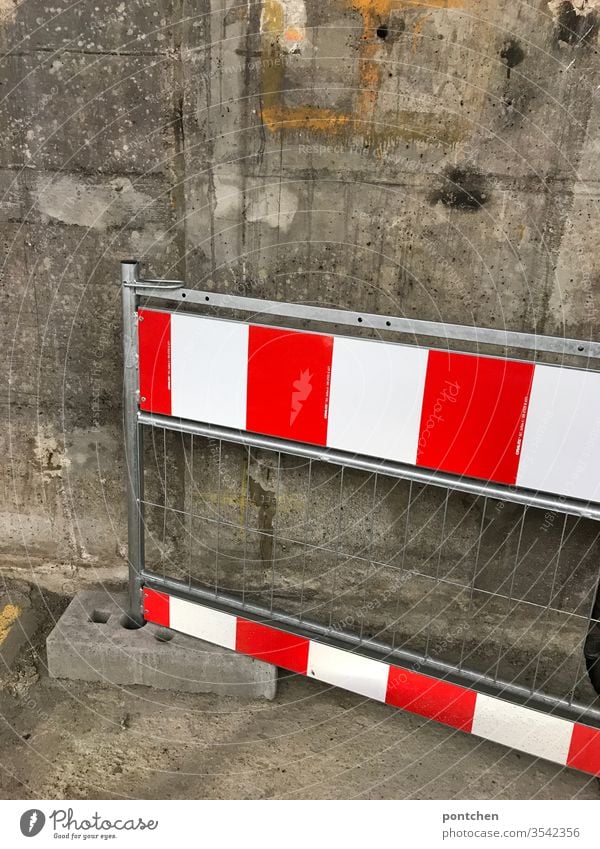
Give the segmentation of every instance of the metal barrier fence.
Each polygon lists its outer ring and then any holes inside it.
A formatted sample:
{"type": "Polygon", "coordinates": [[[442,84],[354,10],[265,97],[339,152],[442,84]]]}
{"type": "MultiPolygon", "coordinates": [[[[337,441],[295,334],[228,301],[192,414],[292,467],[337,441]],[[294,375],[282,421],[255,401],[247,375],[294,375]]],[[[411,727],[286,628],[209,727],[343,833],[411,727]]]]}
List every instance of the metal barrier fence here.
{"type": "MultiPolygon", "coordinates": [[[[152,621],[437,720],[548,759],[600,775],[600,711],[596,699],[600,626],[597,607],[600,480],[596,476],[600,423],[594,391],[600,376],[591,366],[600,356],[599,343],[440,324],[190,290],[180,281],[142,280],[134,262],[122,264],[125,363],[124,416],[128,470],[130,601],[132,620],[152,621]],[[389,360],[389,375],[397,376],[400,354],[410,378],[396,407],[384,413],[367,404],[368,435],[355,414],[360,404],[340,388],[357,380],[362,360],[389,360]],[[309,340],[308,365],[292,380],[284,418],[277,421],[278,382],[297,366],[293,348],[277,348],[280,337],[309,340]],[[241,384],[233,351],[248,351],[248,327],[258,340],[241,384]],[[323,387],[318,383],[326,328],[343,328],[328,354],[323,387]],[[440,353],[464,374],[466,396],[459,401],[462,379],[450,380],[440,353]],[[327,423],[304,408],[321,390],[327,423]],[[414,434],[397,439],[398,409],[403,419],[415,421],[414,434]],[[305,441],[289,438],[291,425],[305,412],[305,441]],[[426,349],[421,340],[434,338],[442,348],[426,349]],[[274,420],[265,423],[263,413],[272,404],[274,420]],[[413,344],[392,345],[400,333],[413,344]],[[410,399],[415,385],[419,401],[415,410],[410,399]],[[216,396],[208,409],[202,393],[216,396]],[[455,354],[457,344],[475,351],[455,354]],[[260,358],[274,345],[268,364],[260,358]],[[474,451],[464,450],[476,434],[474,451]],[[203,336],[201,359],[195,344],[203,336]],[[205,375],[217,375],[208,389],[205,375]]],[[[368,368],[361,386],[367,399],[390,394],[390,385],[368,368]]]]}

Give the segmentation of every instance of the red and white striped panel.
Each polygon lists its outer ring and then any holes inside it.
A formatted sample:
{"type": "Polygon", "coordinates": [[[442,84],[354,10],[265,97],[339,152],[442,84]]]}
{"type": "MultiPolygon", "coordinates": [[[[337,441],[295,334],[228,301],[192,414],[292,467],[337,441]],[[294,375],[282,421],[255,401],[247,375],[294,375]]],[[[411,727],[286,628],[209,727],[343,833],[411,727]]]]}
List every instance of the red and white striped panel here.
{"type": "Polygon", "coordinates": [[[367,340],[287,330],[184,314],[139,310],[140,393],[142,410],[308,443],[490,481],[600,502],[600,373],[367,340]]]}
{"type": "Polygon", "coordinates": [[[457,729],[569,767],[600,776],[600,730],[524,707],[410,670],[369,658],[348,650],[337,648],[156,591],[144,588],[144,616],[149,621],[298,673],[443,723],[457,729]]]}

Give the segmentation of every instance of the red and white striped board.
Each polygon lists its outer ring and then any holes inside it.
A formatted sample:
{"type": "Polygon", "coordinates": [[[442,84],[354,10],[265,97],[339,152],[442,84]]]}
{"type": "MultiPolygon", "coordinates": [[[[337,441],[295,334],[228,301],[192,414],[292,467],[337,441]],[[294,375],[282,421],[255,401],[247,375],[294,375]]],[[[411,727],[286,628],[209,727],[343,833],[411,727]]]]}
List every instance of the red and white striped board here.
{"type": "Polygon", "coordinates": [[[600,502],[600,373],[383,342],[274,328],[193,315],[141,309],[139,313],[140,405],[142,410],[351,452],[489,481],[590,501],[600,502]]]}
{"type": "Polygon", "coordinates": [[[556,716],[525,707],[442,680],[314,640],[144,587],[144,616],[148,621],[297,673],[448,725],[455,729],[600,777],[600,730],[556,716]]]}

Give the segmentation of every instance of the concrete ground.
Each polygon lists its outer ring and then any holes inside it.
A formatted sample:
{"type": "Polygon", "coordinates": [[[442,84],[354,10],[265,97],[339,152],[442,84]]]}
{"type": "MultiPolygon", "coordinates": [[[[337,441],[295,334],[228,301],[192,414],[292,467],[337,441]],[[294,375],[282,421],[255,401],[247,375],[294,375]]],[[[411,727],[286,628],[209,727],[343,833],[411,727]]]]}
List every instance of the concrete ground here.
{"type": "Polygon", "coordinates": [[[509,750],[305,678],[284,675],[273,703],[203,695],[176,694],[142,687],[121,688],[48,679],[45,667],[44,640],[69,599],[37,590],[30,594],[41,625],[31,645],[22,651],[11,671],[0,671],[0,798],[236,798],[495,799],[600,799],[600,783],[596,779],[509,750]]]}

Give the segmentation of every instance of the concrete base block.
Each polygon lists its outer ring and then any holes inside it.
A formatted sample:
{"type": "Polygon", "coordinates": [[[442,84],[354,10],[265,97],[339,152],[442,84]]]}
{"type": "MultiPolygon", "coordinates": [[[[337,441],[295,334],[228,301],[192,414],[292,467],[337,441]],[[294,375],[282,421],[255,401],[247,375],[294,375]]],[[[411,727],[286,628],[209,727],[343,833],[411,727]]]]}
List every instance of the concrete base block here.
{"type": "Polygon", "coordinates": [[[247,698],[275,698],[277,669],[273,666],[150,623],[138,629],[125,628],[122,623],[127,622],[125,594],[110,595],[104,591],[81,591],[75,597],[47,639],[48,670],[52,677],[126,685],[140,684],[162,689],[198,693],[212,693],[247,698]]]}

